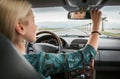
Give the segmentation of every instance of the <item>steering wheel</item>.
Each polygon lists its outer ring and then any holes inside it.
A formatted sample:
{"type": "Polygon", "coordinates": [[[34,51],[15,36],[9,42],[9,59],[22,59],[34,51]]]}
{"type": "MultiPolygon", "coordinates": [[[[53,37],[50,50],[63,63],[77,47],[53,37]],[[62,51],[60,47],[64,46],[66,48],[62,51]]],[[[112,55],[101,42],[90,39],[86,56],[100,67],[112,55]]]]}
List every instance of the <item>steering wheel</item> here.
{"type": "Polygon", "coordinates": [[[36,34],[37,36],[43,34],[47,34],[45,33],[49,34],[57,40],[58,44],[58,46],[52,45],[54,44],[44,43],[40,43],[36,42],[40,39],[38,38],[34,44],[33,43],[32,47],[35,51],[36,52],[40,53],[39,52],[54,53],[52,52],[56,53],[60,53],[62,51],[63,45],[62,47],[62,42],[60,38],[61,37],[58,37],[55,33],[48,31],[41,31],[36,34]]]}

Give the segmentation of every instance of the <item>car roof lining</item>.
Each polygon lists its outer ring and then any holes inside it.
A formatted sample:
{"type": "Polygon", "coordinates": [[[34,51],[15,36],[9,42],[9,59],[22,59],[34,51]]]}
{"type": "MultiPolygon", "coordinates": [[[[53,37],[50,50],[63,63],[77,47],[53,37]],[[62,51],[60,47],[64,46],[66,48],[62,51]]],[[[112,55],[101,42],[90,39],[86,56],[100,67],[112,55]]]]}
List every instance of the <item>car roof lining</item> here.
{"type": "Polygon", "coordinates": [[[60,6],[65,6],[66,4],[65,0],[28,0],[31,4],[32,2],[33,8],[38,7],[47,7],[60,6]]]}
{"type": "MultiPolygon", "coordinates": [[[[67,2],[65,1],[67,0],[28,0],[31,4],[32,2],[33,8],[40,7],[48,7],[61,6],[68,6],[67,2]]],[[[99,6],[103,6],[106,5],[104,6],[113,5],[120,5],[120,0],[103,0],[101,5],[99,6]]]]}
{"type": "MultiPolygon", "coordinates": [[[[68,11],[73,11],[77,9],[76,7],[70,7],[67,2],[67,0],[28,0],[32,5],[33,8],[37,8],[50,7],[58,7],[62,6],[63,7],[68,11]]],[[[102,8],[103,6],[107,6],[120,5],[120,0],[103,0],[101,4],[95,8],[102,8]]]]}

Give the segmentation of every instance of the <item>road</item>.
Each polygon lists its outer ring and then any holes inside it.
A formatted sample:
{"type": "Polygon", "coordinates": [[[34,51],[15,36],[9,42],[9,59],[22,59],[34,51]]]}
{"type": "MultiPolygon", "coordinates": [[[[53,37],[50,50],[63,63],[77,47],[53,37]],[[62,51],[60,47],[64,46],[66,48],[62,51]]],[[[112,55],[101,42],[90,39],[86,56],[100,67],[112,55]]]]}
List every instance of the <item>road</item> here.
{"type": "Polygon", "coordinates": [[[88,35],[88,33],[83,30],[71,28],[69,30],[68,28],[66,29],[54,31],[56,34],[61,35],[68,35],[66,34],[71,35],[88,35]]]}

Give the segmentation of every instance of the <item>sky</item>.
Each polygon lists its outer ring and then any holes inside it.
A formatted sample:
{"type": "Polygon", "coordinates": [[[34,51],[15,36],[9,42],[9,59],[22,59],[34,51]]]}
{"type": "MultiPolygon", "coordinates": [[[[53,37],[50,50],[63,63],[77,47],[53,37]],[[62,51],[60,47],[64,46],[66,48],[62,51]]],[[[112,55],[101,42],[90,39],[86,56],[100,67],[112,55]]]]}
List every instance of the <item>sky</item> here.
{"type": "MultiPolygon", "coordinates": [[[[48,7],[46,8],[32,8],[35,18],[35,22],[38,27],[50,27],[54,28],[59,27],[57,28],[62,27],[66,28],[68,27],[70,28],[74,26],[82,26],[92,22],[91,20],[70,20],[67,18],[68,14],[68,10],[67,12],[64,8],[60,7],[54,7],[50,8],[52,7],[48,7]]],[[[109,6],[106,6],[101,9],[102,13],[102,17],[107,17],[106,21],[107,20],[108,21],[104,22],[105,29],[106,28],[120,28],[120,6],[111,6],[113,7],[109,6]]]]}

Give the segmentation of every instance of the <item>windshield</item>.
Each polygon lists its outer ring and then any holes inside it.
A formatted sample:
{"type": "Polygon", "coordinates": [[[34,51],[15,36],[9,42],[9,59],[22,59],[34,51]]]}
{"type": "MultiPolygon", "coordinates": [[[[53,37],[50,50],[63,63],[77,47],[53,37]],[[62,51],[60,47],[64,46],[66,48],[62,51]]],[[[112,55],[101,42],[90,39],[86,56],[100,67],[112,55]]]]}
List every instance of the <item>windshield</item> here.
{"type": "MultiPolygon", "coordinates": [[[[37,26],[38,30],[39,31],[44,30],[48,30],[53,32],[59,35],[66,36],[64,35],[68,35],[75,36],[73,35],[82,36],[89,36],[90,30],[92,26],[92,22],[91,19],[83,20],[69,20],[67,16],[68,16],[68,11],[66,10],[62,7],[46,7],[44,8],[32,8],[35,18],[35,22],[38,27],[37,26]]],[[[119,20],[120,16],[120,6],[105,6],[101,9],[102,13],[101,30],[102,36],[112,37],[116,38],[120,38],[120,24],[119,20]]]]}

